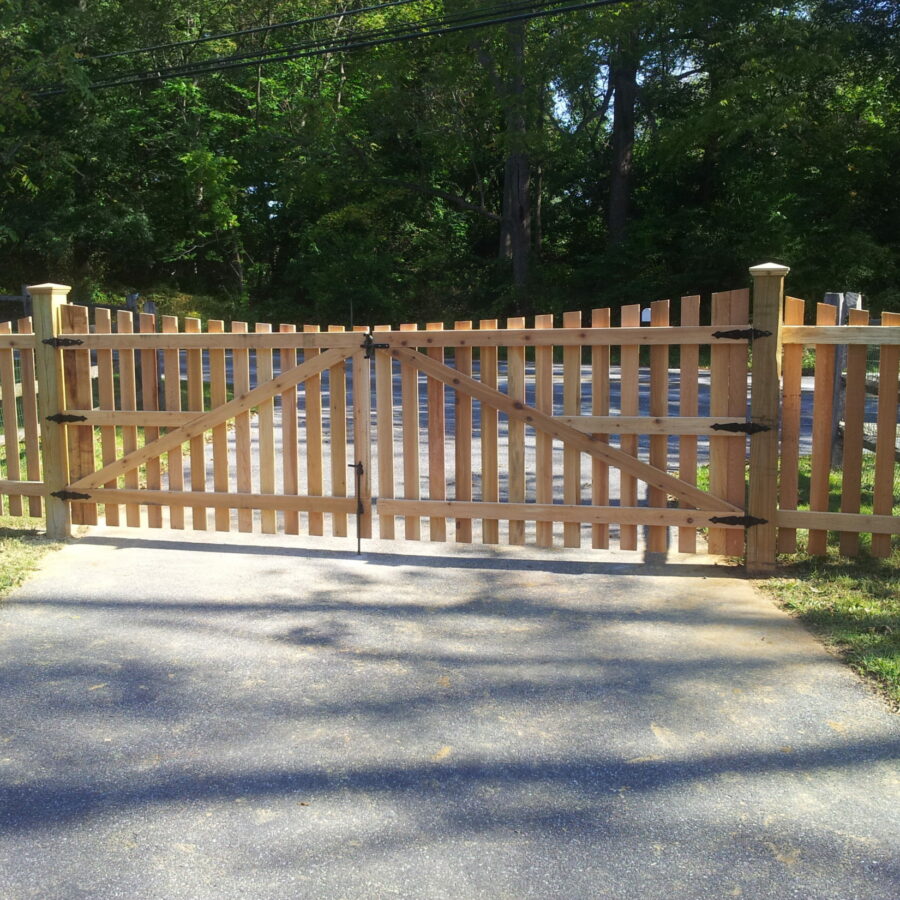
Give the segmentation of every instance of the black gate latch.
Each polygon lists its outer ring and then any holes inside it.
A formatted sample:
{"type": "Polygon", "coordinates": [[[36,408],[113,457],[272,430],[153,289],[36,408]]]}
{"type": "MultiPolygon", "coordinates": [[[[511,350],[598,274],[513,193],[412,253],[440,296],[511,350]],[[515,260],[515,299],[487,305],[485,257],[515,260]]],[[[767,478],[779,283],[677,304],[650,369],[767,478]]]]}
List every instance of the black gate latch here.
{"type": "Polygon", "coordinates": [[[731,515],[733,516],[716,516],[710,517],[709,521],[714,524],[733,525],[738,525],[747,528],[757,525],[766,524],[768,520],[748,515],[740,516],[731,515]]]}
{"type": "Polygon", "coordinates": [[[747,329],[736,329],[724,331],[717,331],[712,333],[713,338],[740,340],[742,339],[751,341],[757,338],[771,336],[773,332],[752,328],[747,329]]]}
{"type": "Polygon", "coordinates": [[[366,351],[364,358],[367,359],[372,359],[373,357],[372,351],[376,349],[389,349],[390,345],[386,343],[374,343],[373,334],[370,332],[365,335],[364,340],[360,347],[366,351]]]}
{"type": "Polygon", "coordinates": [[[42,343],[58,349],[60,348],[81,345],[84,343],[82,340],[73,338],[55,337],[53,338],[42,339],[42,343]]]}
{"type": "Polygon", "coordinates": [[[716,431],[724,431],[736,433],[742,433],[750,435],[771,430],[770,426],[757,423],[745,422],[743,423],[715,423],[710,427],[716,431]]]}

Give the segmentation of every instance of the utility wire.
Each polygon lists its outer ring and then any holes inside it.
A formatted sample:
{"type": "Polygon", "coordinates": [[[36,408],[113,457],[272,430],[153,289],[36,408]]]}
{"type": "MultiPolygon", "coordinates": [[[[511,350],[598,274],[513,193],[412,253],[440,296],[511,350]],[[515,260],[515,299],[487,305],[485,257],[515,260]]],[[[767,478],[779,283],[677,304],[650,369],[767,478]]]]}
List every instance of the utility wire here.
{"type": "MultiPolygon", "coordinates": [[[[446,28],[458,24],[473,23],[481,19],[492,20],[485,24],[492,24],[499,15],[558,6],[560,0],[528,0],[516,3],[507,2],[493,7],[465,11],[434,18],[390,25],[378,29],[329,38],[313,39],[279,48],[259,49],[152,70],[152,74],[158,79],[237,67],[230,64],[246,60],[251,64],[267,63],[267,57],[283,57],[287,54],[304,53],[318,49],[322,52],[335,52],[348,46],[354,46],[362,40],[372,41],[410,34],[413,30],[427,32],[436,28],[446,28]]],[[[124,74],[98,83],[118,83],[131,77],[151,74],[147,71],[124,74]]]]}
{"type": "MultiPolygon", "coordinates": [[[[92,91],[149,82],[191,77],[251,66],[296,60],[338,52],[368,49],[384,45],[545,17],[560,14],[620,4],[629,0],[587,0],[562,6],[552,5],[552,0],[546,0],[542,3],[508,4],[490,9],[491,14],[518,8],[521,12],[485,19],[484,14],[472,10],[467,14],[409,23],[347,36],[327,43],[323,41],[313,41],[291,47],[234,56],[214,58],[164,70],[149,70],[94,82],[88,86],[92,91]]],[[[37,99],[66,93],[66,87],[34,92],[37,99]]]]}
{"type": "MultiPolygon", "coordinates": [[[[172,75],[188,70],[192,72],[198,67],[230,63],[239,60],[265,61],[265,56],[280,55],[322,47],[334,48],[362,39],[370,40],[404,33],[414,29],[425,29],[470,21],[480,18],[490,18],[506,13],[558,4],[561,0],[519,0],[519,2],[506,2],[493,7],[473,10],[410,22],[398,23],[365,32],[350,33],[343,36],[313,39],[277,48],[257,49],[204,60],[188,62],[162,69],[152,70],[161,76],[172,75]]],[[[127,73],[110,80],[117,81],[135,73],[127,73]]]]}
{"type": "Polygon", "coordinates": [[[126,50],[111,52],[88,57],[80,57],[77,61],[82,64],[100,60],[150,53],[157,51],[197,45],[204,43],[289,28],[318,23],[339,18],[349,17],[417,3],[422,0],[394,0],[385,3],[353,9],[349,9],[323,15],[227,32],[179,41],[126,50]]]}

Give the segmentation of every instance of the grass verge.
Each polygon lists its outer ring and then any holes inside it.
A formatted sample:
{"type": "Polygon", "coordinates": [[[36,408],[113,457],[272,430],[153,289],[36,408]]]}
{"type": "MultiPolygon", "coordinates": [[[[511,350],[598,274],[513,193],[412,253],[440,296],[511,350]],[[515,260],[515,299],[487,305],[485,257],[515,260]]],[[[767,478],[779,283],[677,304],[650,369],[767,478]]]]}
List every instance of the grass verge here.
{"type": "Polygon", "coordinates": [[[41,558],[52,549],[57,549],[62,545],[48,539],[34,527],[39,520],[6,516],[0,516],[0,598],[5,596],[24,581],[30,572],[36,568],[41,558]]]}
{"type": "Polygon", "coordinates": [[[833,648],[858,672],[878,685],[895,709],[900,709],[900,550],[887,559],[877,559],[866,556],[850,559],[840,557],[834,548],[829,548],[828,556],[811,558],[801,555],[780,558],[779,576],[760,583],[761,588],[833,648]]]}
{"type": "MultiPolygon", "coordinates": [[[[900,541],[895,537],[890,558],[878,559],[870,557],[871,535],[860,534],[860,556],[852,558],[841,557],[838,550],[839,534],[829,532],[827,554],[823,557],[808,557],[804,551],[806,531],[798,532],[800,553],[778,557],[778,576],[758,583],[761,589],[802,622],[859,673],[876,685],[894,708],[900,710],[900,541]]],[[[874,488],[874,454],[863,455],[859,512],[867,515],[873,512],[874,488]]],[[[799,466],[799,509],[809,508],[811,458],[802,457],[799,466]]],[[[834,470],[829,477],[829,511],[840,511],[843,473],[834,470]]],[[[900,516],[900,478],[895,478],[893,514],[900,516]]],[[[698,473],[698,485],[709,490],[709,466],[702,466],[698,473]]]]}

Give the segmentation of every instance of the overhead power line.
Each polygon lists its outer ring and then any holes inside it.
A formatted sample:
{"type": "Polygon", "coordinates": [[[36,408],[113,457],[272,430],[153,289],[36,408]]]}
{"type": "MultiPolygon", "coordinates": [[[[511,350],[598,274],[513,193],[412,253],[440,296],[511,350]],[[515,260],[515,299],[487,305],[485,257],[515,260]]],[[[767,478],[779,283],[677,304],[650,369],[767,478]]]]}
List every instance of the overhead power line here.
{"type": "Polygon", "coordinates": [[[391,0],[393,1],[370,6],[344,10],[322,15],[227,32],[195,38],[132,49],[112,52],[81,58],[77,61],[85,63],[114,58],[137,55],[178,48],[261,33],[265,33],[343,18],[409,5],[422,0],[391,0]]]}
{"type": "MultiPolygon", "coordinates": [[[[402,22],[367,31],[354,32],[341,36],[311,39],[290,45],[269,49],[259,48],[252,50],[151,70],[158,77],[178,77],[185,72],[195,73],[213,66],[217,70],[236,62],[246,60],[250,64],[265,62],[267,57],[276,56],[320,49],[324,52],[333,52],[362,40],[375,41],[406,34],[413,30],[426,31],[439,27],[447,27],[457,24],[482,20],[493,20],[502,15],[554,6],[558,7],[562,0],[506,0],[498,5],[463,11],[411,22],[402,22]]],[[[150,74],[145,72],[120,75],[108,81],[118,83],[131,75],[150,74]]]]}
{"type": "MultiPolygon", "coordinates": [[[[543,0],[543,2],[507,3],[487,9],[471,10],[438,18],[403,23],[326,40],[313,40],[283,48],[264,50],[208,59],[173,67],[128,73],[92,83],[89,88],[98,90],[149,82],[194,77],[228,70],[288,61],[333,53],[369,49],[383,45],[442,35],[623,3],[629,0],[587,0],[559,5],[559,0],[543,0]]],[[[35,92],[34,97],[47,97],[64,93],[66,88],[54,88],[35,92]]],[[[403,5],[414,0],[402,0],[402,3],[381,5],[403,5]]]]}

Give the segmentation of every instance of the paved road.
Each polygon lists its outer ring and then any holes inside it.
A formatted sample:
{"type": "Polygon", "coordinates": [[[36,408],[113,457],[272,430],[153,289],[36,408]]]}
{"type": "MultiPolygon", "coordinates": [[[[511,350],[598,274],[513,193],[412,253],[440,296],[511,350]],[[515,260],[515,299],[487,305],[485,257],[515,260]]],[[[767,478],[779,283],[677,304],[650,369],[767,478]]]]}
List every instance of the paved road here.
{"type": "Polygon", "coordinates": [[[107,530],[86,536],[49,557],[41,572],[0,606],[3,672],[0,699],[0,895],[4,900],[296,898],[788,898],[896,898],[900,876],[900,720],[801,629],[726,567],[675,562],[663,569],[630,554],[369,544],[362,557],[333,539],[144,533],[107,530]]]}

